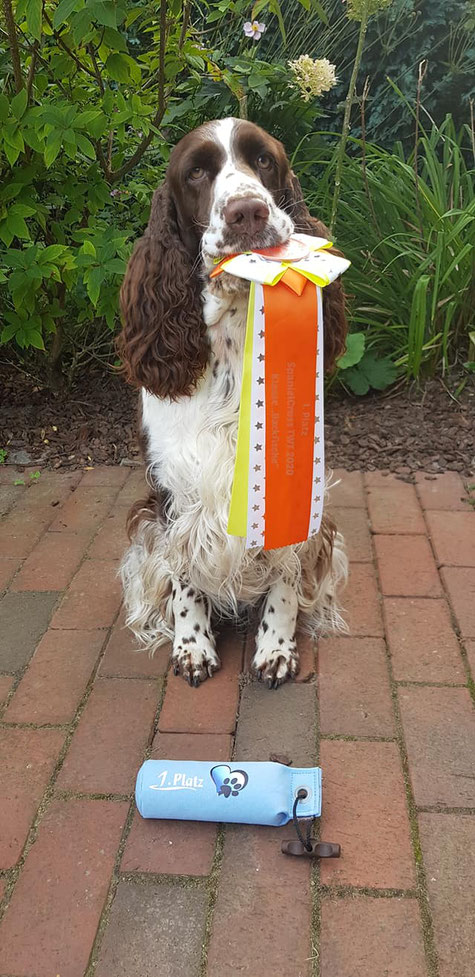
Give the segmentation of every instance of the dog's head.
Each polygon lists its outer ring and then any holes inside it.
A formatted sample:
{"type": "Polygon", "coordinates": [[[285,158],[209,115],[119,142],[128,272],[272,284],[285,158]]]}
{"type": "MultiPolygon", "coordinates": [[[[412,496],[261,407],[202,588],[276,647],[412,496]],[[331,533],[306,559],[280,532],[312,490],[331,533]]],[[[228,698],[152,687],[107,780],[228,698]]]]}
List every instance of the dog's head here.
{"type": "MultiPolygon", "coordinates": [[[[294,230],[326,237],[326,228],[310,216],[303,199],[299,182],[292,172],[282,144],[253,123],[229,118],[224,120],[206,123],[183,138],[172,152],[164,184],[154,195],[148,227],[131,256],[121,292],[121,303],[124,325],[119,341],[119,348],[129,380],[159,396],[176,397],[189,394],[206,367],[209,349],[201,302],[202,280],[212,268],[215,260],[227,254],[277,245],[286,241],[294,230]]],[[[333,315],[330,349],[326,340],[326,366],[331,368],[344,346],[346,326],[342,302],[338,315],[333,315]]]]}
{"type": "Polygon", "coordinates": [[[282,145],[255,124],[235,119],[226,119],[219,122],[207,123],[183,138],[171,155],[167,181],[175,206],[180,236],[192,254],[200,253],[207,269],[212,267],[213,260],[226,254],[276,245],[288,239],[294,228],[290,214],[293,191],[291,171],[282,145]]]}

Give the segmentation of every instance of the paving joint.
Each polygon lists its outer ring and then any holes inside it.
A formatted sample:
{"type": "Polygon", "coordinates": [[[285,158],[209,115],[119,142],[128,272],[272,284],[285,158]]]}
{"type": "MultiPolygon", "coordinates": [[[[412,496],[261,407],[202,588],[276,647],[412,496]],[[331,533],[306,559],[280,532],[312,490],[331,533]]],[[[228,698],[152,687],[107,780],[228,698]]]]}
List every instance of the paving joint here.
{"type": "MultiPolygon", "coordinates": [[[[396,733],[403,775],[407,808],[417,884],[416,892],[419,906],[426,964],[428,977],[439,977],[438,958],[435,942],[434,927],[429,901],[427,882],[423,860],[416,806],[410,779],[408,758],[398,698],[398,687],[394,677],[391,654],[387,638],[385,618],[383,614],[384,638],[384,646],[390,686],[396,733]]],[[[380,570],[373,538],[372,538],[373,559],[382,604],[382,584],[380,570]]]]}

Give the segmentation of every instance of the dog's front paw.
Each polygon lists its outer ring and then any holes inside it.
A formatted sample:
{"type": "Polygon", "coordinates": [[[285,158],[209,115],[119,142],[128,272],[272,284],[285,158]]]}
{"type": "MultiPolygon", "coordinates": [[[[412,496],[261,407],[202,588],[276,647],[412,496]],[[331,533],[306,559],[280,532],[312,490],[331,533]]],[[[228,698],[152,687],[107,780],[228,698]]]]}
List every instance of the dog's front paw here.
{"type": "Polygon", "coordinates": [[[221,662],[211,641],[203,635],[198,639],[187,641],[186,637],[179,640],[173,645],[172,662],[173,671],[175,675],[181,674],[187,680],[190,685],[197,687],[221,667],[221,662]]]}
{"type": "Polygon", "coordinates": [[[297,676],[299,669],[299,658],[295,640],[272,637],[272,641],[266,640],[267,633],[259,644],[253,659],[251,667],[258,680],[264,681],[270,689],[275,689],[288,679],[297,676]]]}

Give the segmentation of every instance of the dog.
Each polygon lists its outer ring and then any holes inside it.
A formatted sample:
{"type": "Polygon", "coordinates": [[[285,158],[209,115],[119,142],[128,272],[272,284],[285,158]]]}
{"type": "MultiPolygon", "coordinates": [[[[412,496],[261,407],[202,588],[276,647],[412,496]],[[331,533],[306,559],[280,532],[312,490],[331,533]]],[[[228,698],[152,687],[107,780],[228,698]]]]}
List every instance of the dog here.
{"type": "MultiPolygon", "coordinates": [[[[281,143],[251,122],[230,118],[206,123],[183,137],[173,150],[163,185],[154,193],[148,225],[129,261],[121,291],[123,326],[118,346],[127,380],[141,389],[142,444],[151,491],[148,499],[136,503],[128,515],[129,547],[120,566],[129,628],[150,652],[171,638],[173,670],[196,687],[220,667],[212,626],[216,618],[239,619],[246,608],[259,607],[260,616],[252,669],[271,689],[297,674],[299,666],[295,634],[297,626],[314,634],[344,628],[337,602],[337,587],[346,577],[347,564],[343,540],[325,509],[319,533],[305,542],[275,550],[245,549],[245,540],[226,533],[236,448],[249,284],[228,274],[208,278],[217,260],[228,254],[276,246],[286,241],[294,231],[329,238],[326,227],[310,215],[281,143]]],[[[325,369],[330,372],[344,350],[347,327],[342,286],[339,279],[323,289],[325,369]]]]}

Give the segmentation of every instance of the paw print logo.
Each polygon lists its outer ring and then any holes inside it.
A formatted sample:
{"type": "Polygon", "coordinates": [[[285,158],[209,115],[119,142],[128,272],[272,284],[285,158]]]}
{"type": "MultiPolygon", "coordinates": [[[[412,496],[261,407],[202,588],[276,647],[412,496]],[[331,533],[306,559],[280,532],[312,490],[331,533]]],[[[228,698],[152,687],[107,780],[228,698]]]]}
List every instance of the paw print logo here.
{"type": "Polygon", "coordinates": [[[231,796],[238,796],[248,783],[248,776],[246,772],[242,770],[233,770],[226,764],[220,764],[213,767],[209,773],[216,787],[218,796],[222,795],[227,798],[231,796]]]}

